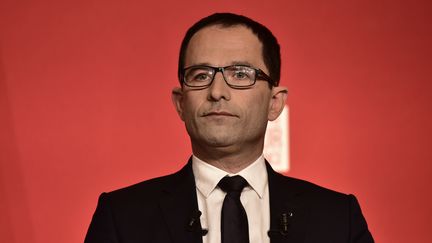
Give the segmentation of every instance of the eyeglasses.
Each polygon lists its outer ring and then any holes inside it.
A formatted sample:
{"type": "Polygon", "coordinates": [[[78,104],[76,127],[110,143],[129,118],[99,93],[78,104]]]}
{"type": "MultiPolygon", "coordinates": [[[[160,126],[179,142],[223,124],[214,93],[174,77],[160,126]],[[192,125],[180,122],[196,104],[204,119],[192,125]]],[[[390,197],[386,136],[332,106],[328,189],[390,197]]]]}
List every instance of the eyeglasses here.
{"type": "Polygon", "coordinates": [[[215,67],[203,65],[199,65],[197,66],[191,66],[186,68],[182,70],[181,77],[182,82],[188,87],[197,88],[205,88],[210,86],[216,76],[217,72],[221,72],[225,81],[230,87],[235,88],[247,88],[253,86],[256,82],[256,80],[264,80],[270,83],[271,85],[276,86],[274,81],[266,74],[262,70],[248,66],[244,65],[234,65],[223,67],[215,67]]]}

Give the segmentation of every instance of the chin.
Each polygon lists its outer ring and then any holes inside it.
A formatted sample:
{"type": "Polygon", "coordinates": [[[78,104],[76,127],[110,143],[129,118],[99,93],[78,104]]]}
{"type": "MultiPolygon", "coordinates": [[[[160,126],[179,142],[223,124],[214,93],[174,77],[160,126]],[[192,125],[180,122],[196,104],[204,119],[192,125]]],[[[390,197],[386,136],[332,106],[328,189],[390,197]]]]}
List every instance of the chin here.
{"type": "Polygon", "coordinates": [[[206,144],[209,146],[220,147],[226,147],[231,145],[235,143],[233,140],[236,136],[231,134],[215,134],[211,135],[203,136],[201,140],[206,144]]]}

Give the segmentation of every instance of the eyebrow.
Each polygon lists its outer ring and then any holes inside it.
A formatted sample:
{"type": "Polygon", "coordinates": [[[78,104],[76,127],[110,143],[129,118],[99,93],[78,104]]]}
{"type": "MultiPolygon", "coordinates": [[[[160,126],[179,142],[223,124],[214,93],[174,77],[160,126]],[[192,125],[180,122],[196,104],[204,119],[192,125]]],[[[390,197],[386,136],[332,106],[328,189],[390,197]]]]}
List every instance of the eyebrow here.
{"type": "MultiPolygon", "coordinates": [[[[255,66],[250,63],[251,62],[243,61],[233,61],[228,64],[229,65],[224,65],[224,67],[226,66],[239,65],[255,67],[255,66]]],[[[211,64],[207,62],[201,62],[203,63],[199,63],[187,66],[186,69],[187,67],[198,66],[205,66],[216,67],[211,64]]]]}

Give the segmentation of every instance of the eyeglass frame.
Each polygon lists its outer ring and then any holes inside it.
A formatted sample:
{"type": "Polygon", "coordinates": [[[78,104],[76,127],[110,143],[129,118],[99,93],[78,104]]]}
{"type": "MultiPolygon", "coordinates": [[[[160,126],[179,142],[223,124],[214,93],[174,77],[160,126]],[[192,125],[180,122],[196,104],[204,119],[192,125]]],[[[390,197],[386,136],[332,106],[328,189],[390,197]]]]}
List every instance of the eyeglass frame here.
{"type": "Polygon", "coordinates": [[[221,72],[223,78],[226,84],[230,87],[236,89],[246,89],[251,87],[254,86],[257,80],[263,80],[268,82],[270,86],[277,86],[278,84],[268,75],[263,71],[261,69],[257,68],[247,65],[230,65],[222,67],[215,67],[207,65],[194,65],[182,69],[182,71],[180,75],[181,81],[183,84],[191,88],[200,89],[204,89],[208,87],[210,87],[214,80],[217,73],[221,72]],[[228,82],[225,77],[224,72],[225,69],[232,67],[245,67],[253,69],[255,72],[255,78],[251,84],[245,86],[233,85],[229,83],[228,82]],[[200,68],[198,67],[213,69],[214,73],[212,77],[212,79],[208,84],[199,86],[194,86],[188,85],[186,81],[185,80],[185,74],[186,70],[193,68],[200,68]]]}

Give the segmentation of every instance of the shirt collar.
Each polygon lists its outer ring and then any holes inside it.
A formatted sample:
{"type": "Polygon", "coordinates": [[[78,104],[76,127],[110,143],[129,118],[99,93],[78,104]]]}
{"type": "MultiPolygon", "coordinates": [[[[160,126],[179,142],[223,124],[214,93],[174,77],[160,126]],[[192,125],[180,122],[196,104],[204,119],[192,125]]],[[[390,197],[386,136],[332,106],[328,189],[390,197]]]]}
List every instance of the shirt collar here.
{"type": "Polygon", "coordinates": [[[226,176],[241,175],[247,181],[249,185],[258,195],[261,198],[263,195],[268,182],[267,178],[267,174],[264,156],[262,155],[256,160],[247,167],[241,171],[235,174],[230,174],[201,160],[194,155],[192,157],[192,167],[195,179],[196,186],[202,195],[206,198],[212,193],[221,179],[226,176]]]}

